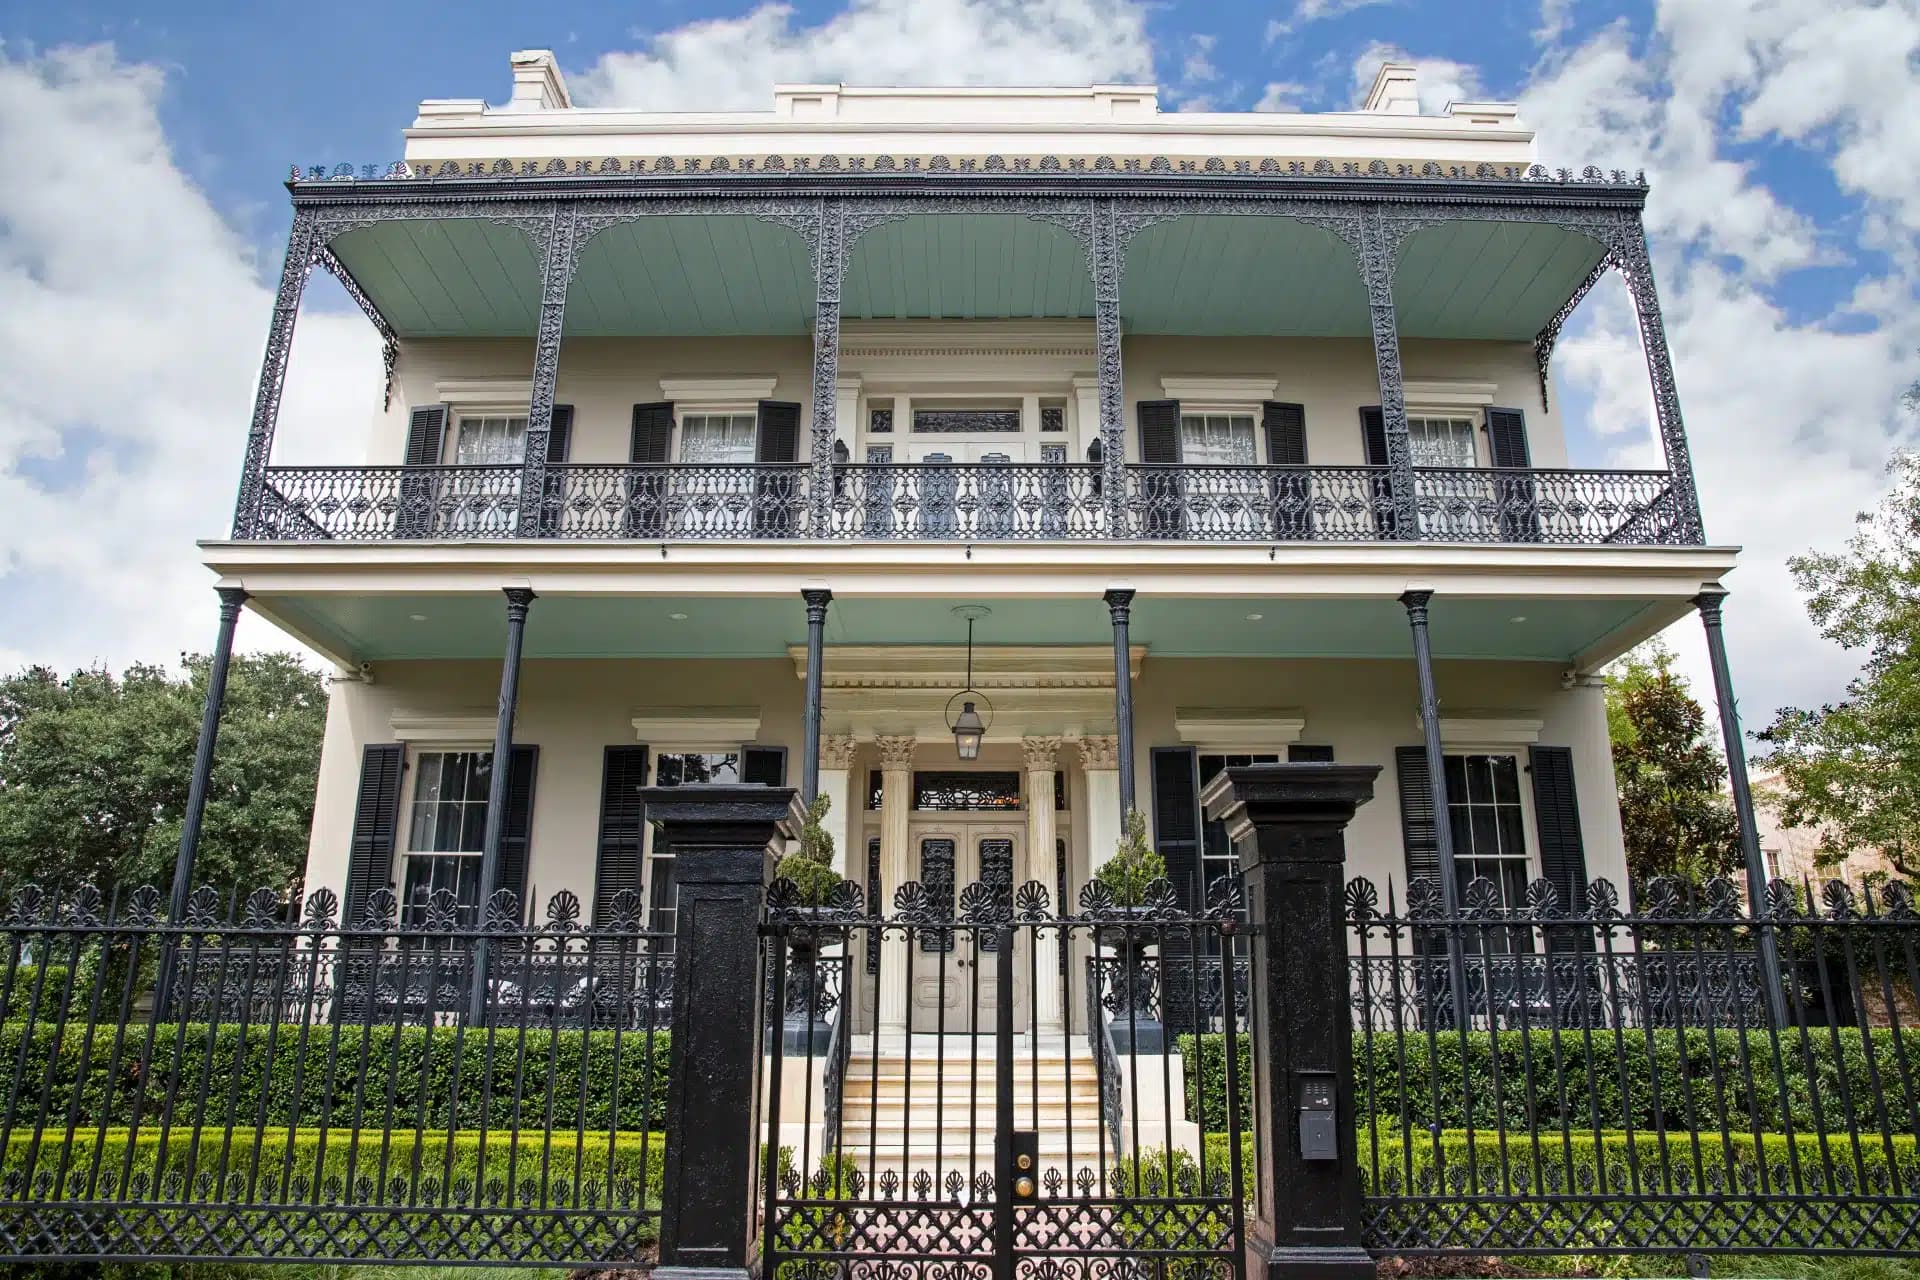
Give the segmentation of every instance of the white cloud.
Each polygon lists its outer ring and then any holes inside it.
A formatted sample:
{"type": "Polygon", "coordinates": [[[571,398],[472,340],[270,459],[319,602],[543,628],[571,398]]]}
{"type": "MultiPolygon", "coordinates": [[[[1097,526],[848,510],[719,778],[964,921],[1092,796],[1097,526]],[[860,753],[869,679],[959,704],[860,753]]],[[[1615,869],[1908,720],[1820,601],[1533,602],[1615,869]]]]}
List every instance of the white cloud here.
{"type": "Polygon", "coordinates": [[[1356,10],[1390,2],[1390,0],[1298,0],[1292,12],[1286,19],[1270,19],[1266,27],[1265,38],[1269,44],[1309,24],[1336,17],[1356,10]]]}
{"type": "MultiPolygon", "coordinates": [[[[227,530],[271,297],[245,244],[175,164],[156,115],[166,82],[157,68],[123,63],[105,46],[15,58],[0,52],[0,170],[16,176],[0,187],[0,582],[12,597],[4,657],[23,655],[63,667],[98,659],[116,666],[209,647],[215,620],[210,578],[197,563],[193,541],[227,530]]],[[[322,385],[362,385],[377,394],[378,342],[359,316],[303,315],[298,350],[305,373],[322,385]]],[[[261,621],[249,619],[242,640],[256,646],[288,643],[261,621]]]]}
{"type": "Polygon", "coordinates": [[[698,21],[666,32],[644,33],[644,49],[606,54],[573,84],[580,102],[658,110],[765,109],[773,83],[819,81],[870,84],[1070,84],[1104,80],[1146,81],[1154,76],[1143,5],[1127,0],[853,0],[845,10],[817,25],[802,25],[790,4],[766,3],[741,17],[698,21]]]}
{"type": "Polygon", "coordinates": [[[1355,104],[1363,99],[1374,80],[1381,64],[1388,61],[1412,63],[1417,67],[1417,98],[1421,115],[1440,115],[1449,103],[1485,100],[1479,69],[1474,66],[1435,56],[1416,56],[1391,43],[1376,41],[1366,46],[1351,65],[1355,104]]]}
{"type": "Polygon", "coordinates": [[[1286,81],[1282,82],[1269,82],[1253,110],[1264,112],[1295,112],[1301,110],[1300,100],[1308,91],[1307,86],[1297,82],[1286,81]]]}
{"type": "MultiPolygon", "coordinates": [[[[1814,704],[1837,696],[1853,661],[1817,637],[1783,567],[1786,557],[1814,545],[1836,546],[1884,489],[1883,463],[1894,443],[1914,436],[1914,421],[1897,404],[1920,349],[1920,273],[1915,246],[1920,224],[1912,118],[1920,102],[1905,61],[1920,44],[1920,14],[1912,5],[1823,0],[1663,0],[1644,55],[1623,26],[1608,27],[1573,48],[1551,48],[1521,98],[1522,118],[1537,127],[1541,157],[1551,163],[1645,166],[1651,186],[1646,218],[1709,537],[1744,546],[1740,570],[1729,580],[1728,635],[1747,728],[1759,727],[1779,704],[1814,704]],[[1792,144],[1826,167],[1839,187],[1863,197],[1866,234],[1891,253],[1885,274],[1864,274],[1833,316],[1795,316],[1780,291],[1794,268],[1846,258],[1812,221],[1763,183],[1743,152],[1755,141],[1792,144]]],[[[1622,465],[1660,461],[1651,439],[1644,367],[1624,288],[1612,284],[1589,297],[1556,352],[1557,377],[1594,397],[1594,425],[1622,465]]],[[[1697,621],[1674,630],[1684,666],[1699,690],[1710,690],[1697,621]]]]}

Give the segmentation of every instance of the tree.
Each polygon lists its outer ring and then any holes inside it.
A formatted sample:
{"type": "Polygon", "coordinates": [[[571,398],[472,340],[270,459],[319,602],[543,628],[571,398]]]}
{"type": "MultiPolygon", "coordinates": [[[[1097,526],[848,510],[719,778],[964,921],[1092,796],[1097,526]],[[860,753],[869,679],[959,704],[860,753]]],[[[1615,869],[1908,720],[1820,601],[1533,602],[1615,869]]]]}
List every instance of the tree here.
{"type": "MultiPolygon", "coordinates": [[[[155,665],[135,664],[117,676],[101,667],[78,671],[63,681],[48,667],[34,665],[0,681],[0,887],[95,884],[105,895],[149,883],[164,889],[171,881],[207,682],[209,658],[186,656],[184,676],[155,665]]],[[[289,654],[237,656],[233,661],[196,866],[196,882],[243,893],[257,887],[291,888],[304,864],[327,700],[322,679],[289,654]]]]}
{"type": "Polygon", "coordinates": [[[1821,828],[1815,863],[1832,866],[1856,850],[1875,849],[1904,877],[1920,876],[1920,454],[1902,451],[1891,460],[1892,489],[1876,510],[1857,515],[1857,531],[1839,553],[1810,552],[1787,561],[1811,618],[1824,636],[1864,658],[1859,674],[1848,683],[1844,700],[1813,710],[1785,707],[1758,737],[1770,747],[1759,763],[1779,774],[1780,786],[1773,802],[1784,823],[1821,828]]]}
{"type": "Polygon", "coordinates": [[[1724,790],[1727,774],[1722,758],[1707,736],[1705,713],[1674,668],[1675,654],[1657,639],[1630,652],[1610,675],[1606,701],[1629,873],[1636,882],[1667,874],[1697,880],[1736,873],[1743,864],[1736,818],[1724,790]]]}

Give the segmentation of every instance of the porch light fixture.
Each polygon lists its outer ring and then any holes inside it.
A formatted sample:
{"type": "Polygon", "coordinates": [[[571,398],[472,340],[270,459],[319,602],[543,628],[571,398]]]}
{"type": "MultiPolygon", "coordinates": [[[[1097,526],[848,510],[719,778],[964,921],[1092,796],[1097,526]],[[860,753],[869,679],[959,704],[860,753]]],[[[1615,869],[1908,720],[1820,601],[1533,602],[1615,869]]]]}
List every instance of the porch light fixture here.
{"type": "Polygon", "coordinates": [[[946,722],[955,739],[958,758],[965,762],[977,759],[984,736],[991,722],[993,710],[990,700],[972,686],[972,663],[973,629],[975,621],[989,615],[990,609],[977,605],[956,606],[951,612],[967,621],[967,661],[965,686],[948,700],[945,712],[946,722]],[[953,710],[956,701],[962,705],[957,717],[953,710]],[[977,704],[985,704],[985,718],[977,708],[977,704]]]}

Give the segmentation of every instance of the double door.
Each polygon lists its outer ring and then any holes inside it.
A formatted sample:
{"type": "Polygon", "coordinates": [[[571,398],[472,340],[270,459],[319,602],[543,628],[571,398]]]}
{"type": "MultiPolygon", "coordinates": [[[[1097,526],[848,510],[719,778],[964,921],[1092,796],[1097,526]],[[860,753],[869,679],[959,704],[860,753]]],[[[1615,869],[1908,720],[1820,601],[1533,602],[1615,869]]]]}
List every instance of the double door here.
{"type": "MultiPolygon", "coordinates": [[[[998,932],[991,927],[972,928],[962,925],[951,929],[929,928],[916,934],[909,957],[909,1022],[913,1033],[992,1033],[1001,999],[1013,1001],[1015,1028],[1027,1027],[1031,941],[1016,931],[1013,990],[1003,993],[997,971],[998,932]]],[[[981,894],[998,894],[1011,903],[1013,889],[1026,878],[1024,827],[1011,823],[914,823],[911,836],[912,874],[925,885],[943,918],[965,920],[969,903],[981,901],[981,894]]]]}

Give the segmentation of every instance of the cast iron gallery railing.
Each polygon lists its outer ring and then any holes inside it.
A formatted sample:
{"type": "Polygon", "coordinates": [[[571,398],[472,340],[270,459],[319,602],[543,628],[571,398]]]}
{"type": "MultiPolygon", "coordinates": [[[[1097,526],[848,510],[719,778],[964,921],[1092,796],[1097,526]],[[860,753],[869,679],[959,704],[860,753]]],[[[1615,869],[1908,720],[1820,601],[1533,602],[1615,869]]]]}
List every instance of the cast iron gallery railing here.
{"type": "Polygon", "coordinates": [[[1149,887],[1143,907],[1120,907],[1102,884],[1088,885],[1075,912],[1056,912],[1045,884],[975,883],[958,891],[909,881],[894,890],[891,915],[870,914],[859,887],[842,882],[827,906],[804,906],[790,881],[770,887],[765,936],[779,1004],[790,983],[812,988],[823,948],[882,956],[876,972],[849,965],[846,979],[860,988],[844,1005],[905,1018],[896,1044],[866,1032],[852,1049],[836,1032],[774,1061],[766,1155],[762,1273],[771,1276],[1240,1275],[1244,1202],[1240,1102],[1244,1031],[1231,1019],[1212,1040],[1187,1045],[1190,1067],[1223,1081],[1223,1121],[1207,1142],[1184,1120],[1178,1058],[1157,1020],[1136,1002],[1115,1012],[1095,1002],[1080,1011],[1062,979],[1061,953],[1105,953],[1125,968],[1151,952],[1201,952],[1245,925],[1238,881],[1220,881],[1201,910],[1179,908],[1165,880],[1149,887]]]}
{"type": "Polygon", "coordinates": [[[389,891],[373,893],[361,919],[341,921],[334,893],[321,889],[299,904],[266,889],[237,902],[200,889],[179,921],[163,918],[160,894],[145,888],[109,905],[88,888],[64,896],[24,891],[0,919],[0,1069],[7,1073],[0,1131],[0,1256],[610,1263],[640,1258],[656,1236],[664,1142],[670,939],[644,931],[638,894],[616,895],[604,921],[585,928],[573,894],[555,895],[540,926],[523,924],[511,894],[500,894],[480,925],[462,925],[449,895],[402,917],[389,891]],[[480,1022],[470,1020],[475,970],[488,985],[480,1022]]]}
{"type": "MultiPolygon", "coordinates": [[[[539,501],[523,502],[519,466],[269,467],[255,538],[290,541],[482,540],[533,536],[569,540],[761,540],[1056,541],[1148,539],[1236,542],[1373,541],[1400,537],[1401,511],[1386,467],[1129,465],[1118,524],[1103,492],[1101,467],[1083,463],[919,463],[841,464],[832,469],[832,494],[817,512],[811,499],[812,473],[804,464],[769,463],[643,465],[553,464],[546,467],[539,501]]],[[[1682,546],[1696,540],[1677,511],[1664,471],[1421,468],[1414,472],[1413,507],[1421,541],[1682,546]]]]}
{"type": "Polygon", "coordinates": [[[1818,894],[1775,881],[1761,912],[1750,915],[1724,879],[1696,888],[1654,880],[1624,913],[1614,886],[1597,880],[1568,905],[1546,880],[1534,883],[1521,906],[1506,909],[1488,881],[1469,884],[1456,914],[1446,915],[1436,883],[1416,879],[1400,905],[1363,879],[1348,884],[1346,910],[1358,956],[1355,1092],[1367,1246],[1392,1253],[1814,1252],[1912,1254],[1920,1248],[1920,1035],[1912,1026],[1920,975],[1920,918],[1905,884],[1889,884],[1880,898],[1830,883],[1818,894]]]}

